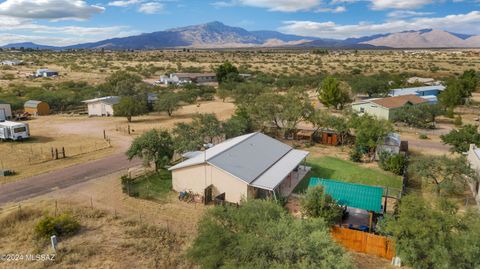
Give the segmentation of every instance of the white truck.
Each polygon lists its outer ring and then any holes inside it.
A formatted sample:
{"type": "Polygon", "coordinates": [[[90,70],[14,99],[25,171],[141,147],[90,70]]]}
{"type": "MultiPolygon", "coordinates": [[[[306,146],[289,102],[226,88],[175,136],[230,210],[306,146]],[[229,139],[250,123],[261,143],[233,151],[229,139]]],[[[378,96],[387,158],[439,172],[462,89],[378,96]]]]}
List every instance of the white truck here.
{"type": "Polygon", "coordinates": [[[30,134],[29,125],[25,123],[21,123],[9,121],[0,121],[0,140],[15,140],[13,141],[23,140],[29,138],[30,134]]]}

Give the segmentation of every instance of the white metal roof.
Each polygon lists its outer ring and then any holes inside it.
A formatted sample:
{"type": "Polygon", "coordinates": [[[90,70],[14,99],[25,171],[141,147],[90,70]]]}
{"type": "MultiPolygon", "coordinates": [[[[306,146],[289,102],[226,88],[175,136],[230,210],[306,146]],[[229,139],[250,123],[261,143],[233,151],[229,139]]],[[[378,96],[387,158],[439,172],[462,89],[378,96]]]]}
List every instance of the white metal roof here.
{"type": "Polygon", "coordinates": [[[87,103],[104,102],[110,104],[116,104],[120,101],[120,97],[118,96],[105,96],[107,97],[103,97],[86,100],[82,101],[83,103],[87,103]]]}
{"type": "Polygon", "coordinates": [[[270,190],[274,190],[299,164],[308,156],[309,152],[300,150],[293,149],[261,175],[257,179],[251,183],[252,186],[264,189],[270,190]]]}
{"type": "Polygon", "coordinates": [[[4,122],[0,122],[0,126],[12,127],[17,126],[23,126],[27,124],[18,122],[7,121],[2,121],[4,122]]]}
{"type": "Polygon", "coordinates": [[[425,86],[421,87],[405,88],[394,89],[390,90],[390,94],[388,95],[392,96],[407,95],[413,94],[417,95],[419,93],[427,91],[436,90],[442,91],[445,90],[445,86],[441,85],[436,85],[434,86],[425,86]]]}

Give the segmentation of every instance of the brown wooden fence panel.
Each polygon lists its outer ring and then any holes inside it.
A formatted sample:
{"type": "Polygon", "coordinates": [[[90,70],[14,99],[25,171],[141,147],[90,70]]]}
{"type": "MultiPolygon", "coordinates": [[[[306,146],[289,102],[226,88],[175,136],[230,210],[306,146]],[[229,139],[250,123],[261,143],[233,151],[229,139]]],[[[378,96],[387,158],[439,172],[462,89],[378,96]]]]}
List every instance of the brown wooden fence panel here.
{"type": "Polygon", "coordinates": [[[395,246],[394,241],[386,237],[350,229],[337,227],[332,227],[332,237],[343,246],[348,249],[351,250],[381,257],[391,260],[395,255],[395,246]]]}

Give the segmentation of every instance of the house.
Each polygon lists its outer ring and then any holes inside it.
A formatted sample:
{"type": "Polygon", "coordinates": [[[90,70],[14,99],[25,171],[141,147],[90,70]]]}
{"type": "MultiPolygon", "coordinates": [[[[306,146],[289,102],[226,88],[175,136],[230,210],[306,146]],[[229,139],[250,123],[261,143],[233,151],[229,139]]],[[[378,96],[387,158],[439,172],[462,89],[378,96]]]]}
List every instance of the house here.
{"type": "MultiPolygon", "coordinates": [[[[480,150],[476,145],[472,144],[471,143],[469,150],[467,154],[467,159],[469,162],[472,169],[474,169],[480,176],[480,150]]],[[[469,184],[476,201],[479,206],[480,204],[480,181],[476,180],[478,181],[468,183],[469,184]]]]}
{"type": "Polygon", "coordinates": [[[395,115],[396,111],[397,111],[405,106],[412,105],[418,105],[431,103],[427,99],[414,95],[402,95],[399,96],[383,98],[369,99],[357,102],[352,104],[352,109],[359,114],[368,114],[376,117],[379,119],[391,120],[395,120],[395,115]]]}
{"type": "Polygon", "coordinates": [[[446,87],[442,85],[435,85],[433,86],[414,87],[412,88],[404,88],[394,89],[390,90],[389,95],[390,96],[395,97],[393,96],[415,95],[429,100],[430,103],[437,103],[438,101],[438,95],[445,90],[446,87]]]}
{"type": "Polygon", "coordinates": [[[48,69],[37,69],[35,73],[35,77],[55,77],[59,75],[60,74],[56,71],[48,69]]]}
{"type": "Polygon", "coordinates": [[[205,202],[221,199],[231,203],[238,203],[246,199],[265,198],[269,197],[276,198],[290,195],[292,191],[308,172],[310,168],[302,165],[309,152],[295,149],[288,145],[261,133],[252,133],[227,140],[208,149],[199,154],[192,154],[194,156],[168,169],[172,172],[172,179],[173,189],[178,192],[190,191],[203,197],[205,202]]]}
{"type": "Polygon", "coordinates": [[[41,116],[50,114],[50,108],[48,104],[46,102],[34,100],[28,100],[24,105],[24,111],[32,115],[37,116],[41,116]]]}
{"type": "Polygon", "coordinates": [[[0,65],[15,66],[23,64],[23,61],[19,60],[5,60],[1,62],[0,61],[0,65]]]}
{"type": "Polygon", "coordinates": [[[192,83],[197,83],[197,84],[217,82],[216,75],[215,73],[173,73],[169,75],[171,76],[161,76],[159,81],[157,81],[157,83],[166,85],[170,85],[172,84],[176,85],[180,85],[192,83]]]}
{"type": "Polygon", "coordinates": [[[4,121],[8,120],[12,118],[12,113],[10,104],[4,103],[4,102],[0,100],[0,121],[4,121]]]}
{"type": "Polygon", "coordinates": [[[104,97],[98,98],[82,101],[83,103],[87,104],[88,114],[90,116],[113,116],[114,114],[114,105],[118,104],[120,101],[120,97],[116,96],[106,96],[108,97],[104,97]]]}

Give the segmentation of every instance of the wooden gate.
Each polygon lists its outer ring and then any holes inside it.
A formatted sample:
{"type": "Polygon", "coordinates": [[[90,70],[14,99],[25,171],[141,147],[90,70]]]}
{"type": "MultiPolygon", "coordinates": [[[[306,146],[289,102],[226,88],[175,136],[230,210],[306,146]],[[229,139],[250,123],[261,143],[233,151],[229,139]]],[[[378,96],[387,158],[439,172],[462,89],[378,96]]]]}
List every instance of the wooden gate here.
{"type": "Polygon", "coordinates": [[[331,232],[332,236],[336,241],[347,249],[351,250],[381,257],[391,260],[395,256],[395,244],[393,240],[387,237],[345,228],[333,227],[331,232]]]}

